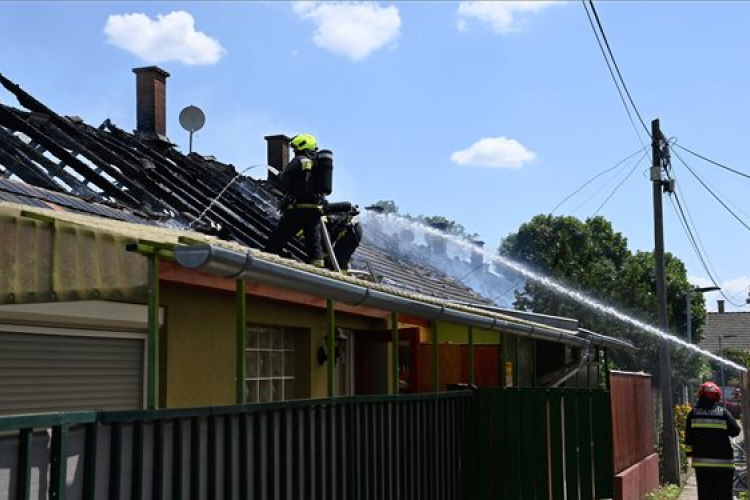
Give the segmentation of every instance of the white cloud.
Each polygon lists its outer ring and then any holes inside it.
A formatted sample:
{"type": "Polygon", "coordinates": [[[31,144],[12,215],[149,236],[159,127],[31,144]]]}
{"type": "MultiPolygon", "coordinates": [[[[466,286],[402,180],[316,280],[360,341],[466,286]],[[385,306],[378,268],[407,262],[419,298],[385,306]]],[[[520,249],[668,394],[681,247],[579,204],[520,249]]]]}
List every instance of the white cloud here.
{"type": "Polygon", "coordinates": [[[470,1],[460,2],[457,12],[458,16],[457,25],[459,30],[464,31],[468,28],[468,20],[475,20],[489,25],[494,33],[502,34],[519,31],[527,17],[540,11],[558,2],[537,0],[539,1],[470,1]]]}
{"type": "Polygon", "coordinates": [[[520,168],[525,163],[536,159],[536,154],[528,149],[516,140],[502,137],[484,138],[476,142],[468,148],[464,150],[454,152],[451,156],[451,160],[458,165],[469,165],[502,168],[520,168]]]}
{"type": "Polygon", "coordinates": [[[115,14],[108,17],[104,30],[109,42],[136,55],[148,63],[161,63],[171,61],[178,61],[190,65],[215,64],[226,51],[218,42],[204,33],[196,30],[193,15],[184,11],[176,11],[165,15],[158,15],[155,21],[144,14],[136,13],[119,15],[115,14]]]}
{"type": "Polygon", "coordinates": [[[401,21],[398,8],[394,6],[383,7],[373,2],[357,2],[323,3],[307,1],[294,2],[293,10],[302,18],[311,20],[316,23],[317,27],[313,35],[313,42],[318,46],[340,55],[343,55],[357,61],[365,58],[375,51],[390,44],[394,44],[400,33],[401,21]]]}
{"type": "MultiPolygon", "coordinates": [[[[720,282],[721,292],[717,291],[704,293],[707,311],[717,311],[717,300],[725,300],[725,311],[738,311],[747,312],[747,307],[744,302],[748,297],[748,288],[750,284],[750,276],[741,276],[720,282]],[[724,294],[728,297],[735,303],[741,306],[735,306],[725,299],[724,294]]],[[[688,281],[693,285],[700,287],[714,286],[708,278],[700,277],[688,277],[688,281]]]]}

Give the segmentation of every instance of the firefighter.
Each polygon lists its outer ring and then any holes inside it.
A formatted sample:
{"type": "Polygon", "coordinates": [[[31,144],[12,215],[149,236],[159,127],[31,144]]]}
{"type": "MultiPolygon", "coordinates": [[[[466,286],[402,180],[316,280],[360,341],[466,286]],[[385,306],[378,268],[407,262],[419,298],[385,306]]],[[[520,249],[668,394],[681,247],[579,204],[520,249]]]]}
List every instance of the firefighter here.
{"type": "Polygon", "coordinates": [[[740,428],[732,415],[720,403],[722,395],[721,389],[714,382],[706,382],[700,386],[698,401],[687,417],[685,439],[688,455],[692,457],[692,465],[695,469],[699,500],[732,500],[733,494],[734,456],[730,439],[740,434],[740,428]]]}
{"type": "Polygon", "coordinates": [[[317,190],[314,178],[314,172],[318,149],[316,138],[310,134],[301,134],[292,138],[290,143],[295,155],[279,176],[277,184],[284,194],[280,207],[282,214],[277,226],[270,236],[264,250],[271,253],[279,254],[287,244],[298,232],[302,231],[307,258],[307,262],[318,267],[324,266],[321,238],[321,224],[322,208],[325,202],[325,195],[317,190]]]}
{"type": "MultiPolygon", "coordinates": [[[[326,228],[330,236],[335,258],[341,271],[347,273],[350,260],[354,252],[357,248],[362,238],[362,228],[357,217],[359,214],[359,207],[348,202],[339,202],[327,204],[324,209],[326,224],[326,228]]],[[[334,269],[333,263],[326,254],[326,264],[329,269],[334,269]]]]}

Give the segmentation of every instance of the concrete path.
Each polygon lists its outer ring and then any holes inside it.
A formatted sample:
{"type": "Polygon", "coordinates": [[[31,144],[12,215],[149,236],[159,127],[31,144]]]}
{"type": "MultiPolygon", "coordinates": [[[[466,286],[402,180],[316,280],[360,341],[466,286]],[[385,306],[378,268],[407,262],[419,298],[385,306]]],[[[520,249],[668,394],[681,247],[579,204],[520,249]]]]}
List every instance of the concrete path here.
{"type": "Polygon", "coordinates": [[[695,480],[695,475],[690,468],[688,480],[683,490],[677,500],[698,500],[696,481],[695,480]]]}

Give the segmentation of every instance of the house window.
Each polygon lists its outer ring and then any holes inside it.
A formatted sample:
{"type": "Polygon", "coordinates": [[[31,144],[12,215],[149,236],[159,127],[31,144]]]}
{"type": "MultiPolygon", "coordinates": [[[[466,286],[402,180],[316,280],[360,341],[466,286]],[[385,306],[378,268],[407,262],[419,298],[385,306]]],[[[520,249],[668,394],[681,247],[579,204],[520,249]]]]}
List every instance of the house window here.
{"type": "Polygon", "coordinates": [[[300,333],[299,329],[253,324],[248,326],[248,331],[246,351],[246,383],[248,391],[247,402],[267,402],[294,399],[295,395],[295,361],[294,338],[300,333]]]}

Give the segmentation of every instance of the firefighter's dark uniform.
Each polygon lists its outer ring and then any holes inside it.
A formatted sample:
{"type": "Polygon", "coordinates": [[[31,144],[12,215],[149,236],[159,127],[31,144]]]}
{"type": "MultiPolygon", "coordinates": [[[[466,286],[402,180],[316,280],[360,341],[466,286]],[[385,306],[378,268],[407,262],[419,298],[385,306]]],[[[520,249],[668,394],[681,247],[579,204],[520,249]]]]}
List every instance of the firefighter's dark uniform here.
{"type": "Polygon", "coordinates": [[[324,201],[324,196],[318,193],[310,192],[308,177],[314,167],[314,160],[301,151],[290,162],[279,177],[277,183],[285,195],[282,202],[282,215],[277,226],[271,235],[264,250],[268,252],[279,254],[289,241],[301,230],[303,234],[308,263],[321,267],[324,265],[320,231],[321,227],[322,205],[324,201]]]}
{"type": "Polygon", "coordinates": [[[692,465],[695,469],[698,489],[698,496],[700,500],[732,500],[732,480],[734,472],[734,457],[730,439],[740,434],[740,427],[730,413],[722,406],[707,398],[700,398],[694,409],[688,415],[686,425],[685,443],[692,458],[692,465]]]}
{"type": "MultiPolygon", "coordinates": [[[[328,214],[326,228],[330,235],[335,258],[341,270],[348,270],[350,260],[354,252],[357,248],[362,238],[362,228],[356,216],[357,211],[353,210],[348,213],[338,214],[328,214]]],[[[327,267],[333,269],[332,262],[326,257],[326,261],[327,267]]]]}

